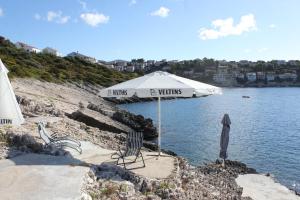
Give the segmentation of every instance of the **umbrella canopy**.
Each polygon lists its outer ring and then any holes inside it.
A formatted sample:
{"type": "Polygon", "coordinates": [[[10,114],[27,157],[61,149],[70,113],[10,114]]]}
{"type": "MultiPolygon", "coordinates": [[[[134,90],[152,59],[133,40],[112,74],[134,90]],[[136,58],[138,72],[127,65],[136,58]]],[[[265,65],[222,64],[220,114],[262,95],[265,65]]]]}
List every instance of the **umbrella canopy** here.
{"type": "Polygon", "coordinates": [[[23,123],[24,121],[20,108],[17,102],[16,98],[9,80],[7,75],[8,71],[0,59],[0,125],[10,124],[13,125],[19,125],[23,123]]]}
{"type": "Polygon", "coordinates": [[[158,140],[159,154],[160,152],[160,135],[161,131],[160,118],[160,97],[184,97],[203,96],[217,94],[222,94],[221,88],[210,85],[196,81],[177,76],[169,73],[160,71],[156,71],[147,75],[118,84],[100,91],[100,96],[103,97],[129,98],[130,97],[136,96],[140,98],[145,98],[158,97],[158,140]]]}
{"type": "Polygon", "coordinates": [[[220,152],[219,157],[225,160],[228,157],[227,152],[228,145],[229,141],[229,137],[230,127],[231,122],[228,114],[225,114],[221,122],[223,125],[221,136],[220,143],[220,152]]]}
{"type": "Polygon", "coordinates": [[[100,95],[103,97],[115,97],[119,98],[136,96],[140,98],[159,97],[191,97],[194,95],[198,96],[202,96],[214,94],[222,94],[222,90],[220,88],[210,85],[196,81],[177,76],[166,72],[157,71],[138,78],[127,81],[102,90],[101,89],[100,95]]]}

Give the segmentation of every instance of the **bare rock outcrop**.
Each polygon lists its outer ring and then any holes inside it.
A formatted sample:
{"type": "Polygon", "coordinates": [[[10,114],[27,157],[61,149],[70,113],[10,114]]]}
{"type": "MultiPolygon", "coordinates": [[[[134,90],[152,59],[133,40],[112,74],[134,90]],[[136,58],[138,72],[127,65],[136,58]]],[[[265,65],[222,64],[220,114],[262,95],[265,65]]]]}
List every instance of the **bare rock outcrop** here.
{"type": "Polygon", "coordinates": [[[57,109],[53,103],[52,104],[48,104],[36,101],[33,100],[28,98],[25,96],[20,96],[16,95],[17,102],[21,105],[22,110],[25,115],[33,116],[37,116],[42,114],[44,115],[46,114],[58,117],[63,116],[64,113],[61,110],[57,109]]]}
{"type": "Polygon", "coordinates": [[[113,114],[112,119],[113,119],[124,124],[125,124],[130,127],[136,131],[142,131],[144,134],[144,139],[149,140],[150,140],[157,137],[158,135],[156,128],[154,127],[152,119],[148,118],[145,119],[142,115],[136,115],[123,110],[119,110],[113,114]]]}
{"type": "Polygon", "coordinates": [[[205,199],[210,200],[215,199],[224,200],[222,199],[235,200],[250,200],[251,198],[241,196],[243,189],[235,183],[235,179],[239,174],[250,173],[256,173],[254,169],[248,168],[245,164],[235,161],[226,161],[227,168],[223,168],[219,162],[213,163],[196,168],[189,165],[187,161],[179,157],[176,166],[177,170],[168,178],[163,180],[151,179],[137,175],[118,166],[105,163],[98,166],[93,166],[90,171],[86,179],[87,184],[84,190],[94,199],[205,199]]]}
{"type": "Polygon", "coordinates": [[[124,110],[117,109],[112,111],[113,110],[108,110],[102,105],[96,105],[92,103],[89,103],[87,107],[88,109],[93,110],[100,113],[102,115],[110,117],[113,120],[123,124],[129,127],[133,130],[138,131],[142,131],[144,134],[144,139],[147,140],[151,140],[155,138],[157,138],[158,134],[156,128],[154,127],[152,119],[148,118],[145,118],[141,115],[136,115],[131,113],[124,110]]]}
{"type": "Polygon", "coordinates": [[[77,121],[82,122],[89,126],[99,128],[100,130],[112,132],[117,133],[126,133],[132,130],[132,129],[125,125],[114,120],[109,117],[99,113],[91,110],[86,109],[84,110],[79,110],[70,114],[66,114],[68,117],[77,121]]]}

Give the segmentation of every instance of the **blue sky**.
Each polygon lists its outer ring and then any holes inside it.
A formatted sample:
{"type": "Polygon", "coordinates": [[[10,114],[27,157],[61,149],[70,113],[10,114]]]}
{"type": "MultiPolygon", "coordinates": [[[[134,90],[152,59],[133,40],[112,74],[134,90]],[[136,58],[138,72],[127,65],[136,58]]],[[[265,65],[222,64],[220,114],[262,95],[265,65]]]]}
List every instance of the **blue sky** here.
{"type": "Polygon", "coordinates": [[[75,51],[103,60],[142,58],[149,59],[176,59],[181,60],[207,57],[216,59],[237,60],[246,59],[250,60],[293,59],[300,59],[300,11],[300,0],[25,0],[0,0],[0,35],[8,38],[14,42],[21,41],[40,48],[48,46],[55,48],[65,55],[70,52],[75,51]]]}

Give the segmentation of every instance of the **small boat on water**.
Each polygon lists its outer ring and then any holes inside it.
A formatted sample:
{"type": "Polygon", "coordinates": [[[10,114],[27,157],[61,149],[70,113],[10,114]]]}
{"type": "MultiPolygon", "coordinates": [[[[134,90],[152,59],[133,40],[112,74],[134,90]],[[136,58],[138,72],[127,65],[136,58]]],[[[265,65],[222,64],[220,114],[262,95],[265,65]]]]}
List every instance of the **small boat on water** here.
{"type": "Polygon", "coordinates": [[[242,98],[250,98],[250,96],[242,96],[242,98]]]}

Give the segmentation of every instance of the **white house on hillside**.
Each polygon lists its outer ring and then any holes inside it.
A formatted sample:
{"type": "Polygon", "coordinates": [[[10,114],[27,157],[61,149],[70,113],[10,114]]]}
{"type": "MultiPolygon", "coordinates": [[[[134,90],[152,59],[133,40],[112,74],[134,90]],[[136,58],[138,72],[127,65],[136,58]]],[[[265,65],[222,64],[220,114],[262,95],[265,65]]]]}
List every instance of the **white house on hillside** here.
{"type": "Polygon", "coordinates": [[[256,79],[259,80],[263,81],[266,79],[266,75],[265,72],[257,72],[256,75],[256,79]]]}
{"type": "Polygon", "coordinates": [[[246,76],[249,82],[255,82],[256,80],[256,73],[254,72],[250,72],[245,74],[247,75],[246,76]]]}
{"type": "Polygon", "coordinates": [[[147,60],[146,62],[146,66],[150,66],[155,64],[156,61],[154,60],[147,60]]]}
{"type": "Polygon", "coordinates": [[[116,66],[120,66],[125,67],[128,65],[128,62],[124,60],[115,60],[114,63],[116,66]]]}
{"type": "Polygon", "coordinates": [[[47,47],[43,49],[42,52],[48,54],[49,54],[57,56],[61,56],[61,55],[57,50],[50,47],[47,47]]]}
{"type": "Polygon", "coordinates": [[[135,66],[126,66],[125,71],[130,72],[134,72],[135,70],[135,66]]]}
{"type": "Polygon", "coordinates": [[[289,80],[296,81],[298,76],[297,75],[296,73],[282,73],[284,74],[279,74],[278,77],[282,80],[289,80]]]}
{"type": "Polygon", "coordinates": [[[218,66],[217,72],[213,75],[213,80],[217,83],[219,83],[225,85],[230,85],[235,84],[236,81],[234,76],[233,73],[230,73],[229,68],[228,66],[218,66]]]}
{"type": "Polygon", "coordinates": [[[39,53],[41,52],[41,50],[37,48],[21,42],[16,42],[15,45],[18,49],[23,49],[28,52],[39,53]]]}
{"type": "Polygon", "coordinates": [[[275,81],[276,74],[274,73],[276,72],[267,72],[266,77],[266,79],[269,83],[271,81],[275,81]]]}

